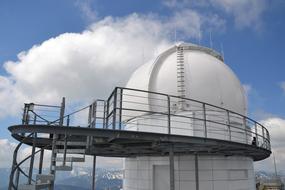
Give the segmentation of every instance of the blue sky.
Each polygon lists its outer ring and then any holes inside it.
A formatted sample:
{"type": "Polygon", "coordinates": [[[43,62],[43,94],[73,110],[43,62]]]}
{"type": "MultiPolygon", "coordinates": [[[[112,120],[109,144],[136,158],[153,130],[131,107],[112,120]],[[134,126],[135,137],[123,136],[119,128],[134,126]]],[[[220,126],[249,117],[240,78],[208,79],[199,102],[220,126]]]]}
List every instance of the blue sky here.
{"type": "MultiPolygon", "coordinates": [[[[140,56],[143,52],[147,58],[152,58],[159,49],[174,42],[174,30],[177,29],[177,39],[189,42],[198,43],[201,35],[200,43],[205,46],[210,46],[209,38],[211,31],[214,50],[221,51],[222,45],[225,56],[225,61],[233,70],[248,90],[249,108],[249,115],[258,120],[277,118],[283,120],[285,116],[285,56],[285,2],[281,0],[272,1],[266,0],[233,1],[219,0],[186,1],[166,0],[168,1],[132,0],[107,0],[103,1],[93,0],[51,0],[47,1],[31,0],[26,1],[12,0],[1,0],[0,5],[0,93],[0,99],[2,103],[0,118],[1,125],[0,132],[0,139],[8,139],[13,142],[7,129],[8,125],[19,122],[19,110],[23,101],[28,101],[45,99],[49,102],[58,102],[60,96],[70,96],[70,100],[76,103],[85,102],[97,96],[102,98],[110,92],[99,93],[83,88],[81,82],[77,84],[79,90],[72,91],[63,84],[54,87],[41,80],[50,81],[47,74],[61,72],[50,69],[58,67],[69,70],[73,68],[79,72],[84,69],[85,60],[99,60],[108,65],[108,61],[102,58],[98,59],[87,53],[79,53],[83,46],[88,51],[93,48],[95,53],[106,47],[93,43],[82,45],[87,41],[84,36],[92,35],[105,37],[104,40],[112,45],[125,46],[136,44],[139,48],[126,47],[126,51],[141,50],[136,56],[140,56]],[[55,55],[50,50],[44,55],[36,51],[44,51],[54,46],[68,49],[62,52],[65,58],[55,55]],[[76,59],[76,62],[66,69],[60,60],[67,58],[72,61],[76,59]],[[104,35],[111,34],[110,38],[117,42],[108,41],[104,35]],[[79,51],[75,58],[69,52],[79,51]],[[13,102],[13,108],[7,108],[9,102],[13,102]],[[21,52],[25,52],[22,58],[16,56],[21,52]],[[50,62],[46,63],[43,59],[46,55],[50,62]],[[55,92],[47,96],[47,90],[55,92]],[[48,66],[53,60],[56,64],[48,66]],[[45,73],[42,75],[33,75],[41,72],[45,73]],[[119,33],[123,31],[131,34],[119,33]],[[38,63],[41,67],[34,67],[38,63]],[[148,27],[154,25],[158,28],[148,27]],[[26,71],[27,76],[23,77],[26,71]],[[92,31],[90,35],[87,31],[92,31]],[[32,47],[34,51],[29,51],[32,47]],[[36,82],[31,82],[33,78],[36,82]]],[[[122,77],[121,81],[111,77],[106,82],[109,90],[116,85],[123,85],[129,75],[141,62],[141,58],[130,58],[124,61],[121,53],[121,63],[111,60],[110,63],[118,64],[120,68],[130,68],[123,77],[118,71],[110,67],[99,65],[101,69],[92,77],[83,77],[82,81],[87,85],[99,86],[100,73],[108,74],[107,71],[114,72],[114,77],[122,77]],[[136,59],[138,63],[129,66],[125,63],[133,63],[136,59]]],[[[61,79],[56,80],[60,83],[61,79]]]]}

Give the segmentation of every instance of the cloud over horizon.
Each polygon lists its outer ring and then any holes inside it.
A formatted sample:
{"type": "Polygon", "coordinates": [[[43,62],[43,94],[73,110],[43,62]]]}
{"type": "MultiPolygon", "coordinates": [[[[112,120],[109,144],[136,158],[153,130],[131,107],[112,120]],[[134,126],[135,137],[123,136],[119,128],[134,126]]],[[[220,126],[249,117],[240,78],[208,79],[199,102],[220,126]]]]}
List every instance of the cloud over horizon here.
{"type": "MultiPolygon", "coordinates": [[[[280,171],[285,171],[285,143],[284,139],[285,133],[285,119],[276,117],[270,117],[259,122],[262,124],[268,129],[271,139],[271,147],[276,159],[277,170],[280,171]]],[[[256,162],[255,166],[257,166],[255,168],[259,170],[270,171],[274,172],[274,166],[272,154],[270,157],[265,160],[257,162],[256,162]]]]}

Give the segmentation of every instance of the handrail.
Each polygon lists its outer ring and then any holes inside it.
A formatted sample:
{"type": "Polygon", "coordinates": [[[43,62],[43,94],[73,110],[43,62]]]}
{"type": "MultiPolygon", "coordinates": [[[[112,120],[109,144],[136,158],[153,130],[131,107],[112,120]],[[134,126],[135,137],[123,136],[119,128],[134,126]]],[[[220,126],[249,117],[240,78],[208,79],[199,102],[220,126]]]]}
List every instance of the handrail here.
{"type": "MultiPolygon", "coordinates": [[[[123,87],[117,87],[115,88],[126,90],[136,91],[148,93],[153,94],[162,95],[167,97],[168,96],[175,98],[187,100],[192,101],[194,102],[203,104],[220,109],[224,110],[225,111],[229,111],[231,113],[238,115],[247,119],[262,126],[263,126],[263,125],[256,121],[248,117],[236,112],[229,110],[225,108],[219,107],[215,105],[208,103],[193,99],[189,98],[185,98],[173,95],[166,94],[164,93],[149,91],[139,89],[123,87]]],[[[267,130],[266,127],[265,129],[267,130]]]]}
{"type": "Polygon", "coordinates": [[[16,169],[13,167],[18,167],[16,166],[17,164],[17,157],[18,151],[22,144],[23,144],[24,140],[32,136],[35,133],[30,133],[30,134],[20,141],[20,142],[17,146],[14,151],[13,158],[13,162],[12,169],[10,174],[9,189],[10,190],[12,187],[16,189],[13,181],[14,179],[14,172],[15,172],[17,168],[16,169]]]}
{"type": "MultiPolygon", "coordinates": [[[[231,132],[235,133],[239,131],[245,134],[245,138],[246,144],[250,143],[250,137],[255,137],[257,142],[266,143],[266,149],[270,149],[270,138],[268,130],[260,123],[248,117],[234,111],[201,101],[189,98],[183,98],[178,96],[162,93],[130,88],[116,87],[106,101],[102,100],[97,101],[105,101],[104,105],[99,106],[95,103],[90,104],[63,116],[55,120],[48,123],[49,125],[65,119],[69,120],[71,116],[81,111],[89,108],[89,113],[88,120],[92,123],[88,123],[86,127],[96,124],[98,119],[103,120],[102,124],[97,125],[107,129],[109,129],[112,125],[112,129],[125,130],[121,125],[127,125],[132,119],[154,114],[160,114],[168,117],[168,126],[163,126],[169,128],[169,134],[171,134],[171,128],[175,128],[171,123],[170,117],[183,117],[196,121],[203,122],[205,138],[207,135],[211,136],[211,132],[207,133],[207,125],[211,125],[210,122],[214,125],[224,126],[228,128],[229,134],[223,134],[229,136],[231,141],[231,132]],[[176,105],[176,102],[182,99],[189,103],[190,107],[185,109],[180,109],[178,104],[176,105]],[[181,111],[185,113],[187,111],[197,114],[192,116],[182,115],[176,114],[181,111]],[[140,98],[139,100],[125,99],[125,96],[131,96],[140,98]],[[128,111],[131,113],[135,113],[128,116],[123,116],[122,111],[128,111]],[[94,110],[94,105],[96,108],[95,112],[104,114],[101,117],[97,115],[92,115],[94,110]],[[149,102],[149,99],[155,99],[159,102],[149,102]],[[174,102],[177,107],[172,107],[174,102]],[[151,94],[158,95],[152,97],[151,94]],[[235,121],[238,125],[238,126],[234,124],[235,121]],[[146,98],[145,102],[142,98],[146,98]],[[129,105],[126,108],[125,105],[129,105]],[[239,125],[243,126],[245,127],[240,127],[239,125]],[[125,119],[121,118],[125,117],[125,119]]],[[[41,118],[37,113],[37,117],[43,119],[45,118],[41,118]]]]}

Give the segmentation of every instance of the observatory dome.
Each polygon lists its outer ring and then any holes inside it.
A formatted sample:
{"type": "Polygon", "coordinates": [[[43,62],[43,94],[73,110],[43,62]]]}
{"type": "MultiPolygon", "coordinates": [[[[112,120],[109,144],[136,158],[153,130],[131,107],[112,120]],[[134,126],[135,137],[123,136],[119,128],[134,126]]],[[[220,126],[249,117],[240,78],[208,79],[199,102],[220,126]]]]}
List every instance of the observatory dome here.
{"type": "Polygon", "coordinates": [[[155,61],[144,64],[135,71],[129,80],[126,86],[128,88],[132,88],[168,94],[178,96],[182,95],[186,98],[193,99],[220,107],[236,112],[243,115],[246,115],[246,108],[247,110],[245,94],[241,83],[231,69],[225,64],[221,55],[211,49],[188,43],[180,43],[171,47],[159,55],[155,61]],[[184,66],[183,71],[183,76],[181,85],[183,85],[183,94],[181,94],[181,88],[179,85],[180,80],[177,68],[180,60],[178,59],[182,59],[184,66]],[[178,56],[178,49],[183,52],[178,56]]]}

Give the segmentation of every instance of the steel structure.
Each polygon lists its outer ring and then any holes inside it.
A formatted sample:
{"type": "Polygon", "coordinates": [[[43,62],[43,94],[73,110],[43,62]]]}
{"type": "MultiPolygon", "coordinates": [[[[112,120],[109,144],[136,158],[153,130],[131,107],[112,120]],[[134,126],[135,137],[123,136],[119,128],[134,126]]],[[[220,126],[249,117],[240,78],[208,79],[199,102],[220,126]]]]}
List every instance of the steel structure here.
{"type": "MultiPolygon", "coordinates": [[[[65,98],[59,106],[42,105],[30,103],[25,105],[21,124],[8,127],[12,135],[19,143],[14,152],[12,169],[10,177],[9,190],[16,189],[53,189],[56,171],[72,171],[72,162],[85,162],[85,155],[94,156],[93,165],[93,182],[92,189],[95,189],[95,176],[96,156],[117,157],[158,156],[169,156],[170,189],[175,190],[174,159],[174,155],[196,155],[196,181],[199,182],[197,155],[218,155],[229,156],[242,155],[250,157],[255,161],[265,159],[271,154],[270,147],[270,137],[267,129],[259,123],[245,116],[230,110],[196,100],[167,94],[136,89],[116,87],[107,100],[98,100],[83,108],[65,115],[65,98]],[[22,160],[18,160],[17,153],[24,143],[32,147],[31,155],[22,160]],[[51,150],[50,172],[45,175],[42,171],[45,150],[51,150]],[[183,110],[196,114],[182,114],[174,105],[182,102],[190,106],[184,106],[183,110]],[[183,133],[178,133],[180,124],[191,126],[194,122],[197,127],[193,128],[183,128],[183,133]],[[34,162],[36,155],[40,158],[37,175],[34,171],[34,162]],[[27,174],[21,167],[24,163],[30,161],[29,170],[27,174]],[[149,132],[138,127],[141,125],[150,127],[158,132],[149,132]],[[79,123],[78,117],[82,118],[82,113],[86,113],[85,118],[86,124],[79,123]],[[150,117],[159,121],[150,123],[140,122],[146,120],[150,117]],[[152,98],[160,102],[159,106],[151,101],[146,104],[148,98],[152,98]],[[27,177],[26,181],[21,180],[21,175],[27,177]],[[235,124],[241,123],[242,127],[235,124]],[[222,115],[226,117],[218,117],[222,115]]],[[[196,189],[199,190],[199,183],[196,183],[196,189]]]]}

